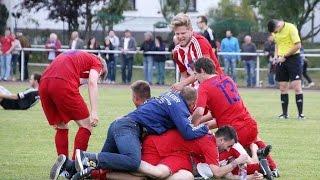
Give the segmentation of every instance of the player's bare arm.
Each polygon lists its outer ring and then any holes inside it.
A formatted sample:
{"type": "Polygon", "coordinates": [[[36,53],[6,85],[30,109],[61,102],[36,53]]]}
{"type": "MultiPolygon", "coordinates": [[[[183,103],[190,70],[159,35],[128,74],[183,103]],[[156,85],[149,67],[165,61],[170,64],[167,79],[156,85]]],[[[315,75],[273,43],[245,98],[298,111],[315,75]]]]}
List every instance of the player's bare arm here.
{"type": "Polygon", "coordinates": [[[192,115],[192,124],[194,124],[196,126],[200,124],[201,123],[206,122],[203,120],[206,120],[206,118],[202,119],[203,117],[203,116],[205,109],[202,107],[197,107],[194,111],[192,115]]]}
{"type": "Polygon", "coordinates": [[[91,69],[89,73],[88,88],[89,92],[89,96],[91,108],[90,118],[91,124],[92,126],[96,126],[98,122],[97,106],[98,90],[98,84],[99,74],[96,70],[92,69],[91,69]]]}

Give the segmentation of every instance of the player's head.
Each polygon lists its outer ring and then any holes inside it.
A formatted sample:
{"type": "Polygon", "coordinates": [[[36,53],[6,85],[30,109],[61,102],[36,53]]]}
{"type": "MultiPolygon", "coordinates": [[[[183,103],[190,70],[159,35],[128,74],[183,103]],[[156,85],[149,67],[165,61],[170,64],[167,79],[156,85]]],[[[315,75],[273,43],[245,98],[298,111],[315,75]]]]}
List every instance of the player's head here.
{"type": "Polygon", "coordinates": [[[198,16],[197,19],[197,24],[200,30],[201,29],[202,30],[206,28],[207,26],[207,21],[208,23],[207,17],[202,15],[203,16],[198,16]]]}
{"type": "Polygon", "coordinates": [[[206,76],[215,74],[215,68],[212,60],[208,58],[199,58],[195,63],[195,78],[200,82],[204,81],[206,78],[206,76]]]}
{"type": "Polygon", "coordinates": [[[275,33],[279,32],[280,28],[281,28],[280,21],[281,20],[276,19],[272,19],[268,21],[267,26],[269,32],[271,33],[275,33]]]}
{"type": "Polygon", "coordinates": [[[218,128],[218,129],[215,134],[217,146],[218,146],[219,151],[229,150],[234,144],[238,141],[236,132],[234,128],[230,126],[225,126],[218,128]]]}
{"type": "Polygon", "coordinates": [[[196,89],[190,86],[186,86],[181,90],[180,94],[184,99],[186,102],[190,111],[192,111],[194,108],[197,97],[197,93],[196,89]]]}
{"type": "Polygon", "coordinates": [[[151,90],[150,86],[148,82],[142,80],[138,80],[131,84],[132,96],[132,100],[136,107],[140,106],[141,105],[148,99],[151,97],[151,90]]]}
{"type": "Polygon", "coordinates": [[[191,21],[190,17],[186,14],[182,13],[178,13],[175,17],[174,16],[171,22],[171,26],[174,32],[179,44],[183,47],[187,46],[188,44],[191,40],[193,33],[192,24],[191,26],[191,21]]]}
{"type": "Polygon", "coordinates": [[[34,88],[38,88],[40,82],[41,76],[41,74],[39,73],[33,73],[30,77],[29,82],[31,87],[34,88]]]}

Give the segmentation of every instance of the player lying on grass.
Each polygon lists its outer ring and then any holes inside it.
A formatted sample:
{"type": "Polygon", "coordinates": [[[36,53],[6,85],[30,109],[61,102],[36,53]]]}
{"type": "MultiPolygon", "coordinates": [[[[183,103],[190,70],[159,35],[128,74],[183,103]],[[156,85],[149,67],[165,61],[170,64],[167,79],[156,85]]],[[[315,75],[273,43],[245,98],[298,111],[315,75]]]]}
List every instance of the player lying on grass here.
{"type": "MultiPolygon", "coordinates": [[[[196,127],[193,126],[188,118],[191,116],[190,111],[194,106],[196,99],[196,90],[191,87],[184,87],[180,93],[171,92],[167,92],[156,98],[151,98],[141,105],[135,110],[127,115],[116,120],[110,125],[106,140],[100,153],[91,153],[78,150],[76,158],[76,165],[77,169],[82,171],[84,166],[88,165],[89,162],[93,162],[97,168],[106,169],[120,170],[124,171],[135,172],[139,169],[141,160],[141,144],[140,140],[144,134],[161,134],[172,128],[177,128],[185,139],[194,139],[206,135],[209,130],[207,126],[203,125],[196,127]]],[[[56,179],[60,173],[60,170],[68,169],[68,160],[65,167],[66,156],[61,154],[58,158],[51,171],[52,179],[56,179]]],[[[139,89],[134,86],[139,86],[139,84],[132,84],[133,99],[139,89]]]]}
{"type": "Polygon", "coordinates": [[[2,86],[0,86],[0,104],[4,109],[19,110],[24,110],[28,109],[36,104],[40,98],[39,97],[38,89],[41,76],[41,74],[35,73],[33,74],[32,74],[29,81],[30,87],[24,91],[16,94],[13,94],[2,86]]]}
{"type": "MultiPolygon", "coordinates": [[[[240,144],[244,147],[248,149],[252,143],[256,143],[260,149],[266,147],[265,143],[258,137],[258,128],[255,120],[248,111],[243,102],[238,92],[236,85],[231,78],[225,75],[219,75],[215,73],[214,66],[211,60],[207,58],[200,58],[195,63],[196,78],[200,83],[198,91],[198,97],[195,110],[192,116],[192,121],[195,126],[210,120],[214,117],[216,122],[216,127],[221,127],[227,125],[233,126],[237,132],[240,144]],[[207,108],[210,112],[205,115],[205,111],[207,108]]],[[[278,176],[276,163],[272,159],[270,155],[267,158],[271,168],[276,174],[278,176]]]]}

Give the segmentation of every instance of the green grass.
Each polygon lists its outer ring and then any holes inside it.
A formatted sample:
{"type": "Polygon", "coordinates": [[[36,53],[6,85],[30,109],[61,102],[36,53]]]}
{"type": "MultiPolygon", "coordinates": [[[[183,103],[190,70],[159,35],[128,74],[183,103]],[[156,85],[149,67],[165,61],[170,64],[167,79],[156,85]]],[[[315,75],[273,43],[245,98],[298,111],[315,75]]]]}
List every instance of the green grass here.
{"type": "MultiPolygon", "coordinates": [[[[309,180],[320,179],[320,120],[319,116],[320,102],[320,95],[319,91],[305,91],[305,114],[308,119],[301,121],[296,120],[296,110],[293,92],[290,96],[290,104],[289,109],[291,117],[289,120],[277,120],[276,115],[280,112],[279,95],[278,90],[252,89],[240,89],[241,94],[250,111],[256,118],[259,124],[260,130],[260,136],[267,142],[273,144],[273,150],[272,154],[279,165],[281,173],[281,179],[295,179],[299,180],[304,179],[309,180]]],[[[48,179],[48,175],[50,168],[56,157],[55,149],[53,139],[55,131],[48,125],[41,108],[41,104],[37,104],[36,106],[26,111],[6,111],[0,108],[0,175],[1,179],[48,179]]],[[[116,117],[126,114],[134,108],[131,102],[130,92],[128,86],[102,86],[99,90],[99,109],[100,121],[99,125],[95,128],[91,137],[88,150],[93,151],[100,151],[109,125],[116,117]]],[[[14,83],[9,84],[1,83],[14,93],[25,88],[27,84],[14,83]]],[[[74,136],[77,129],[75,123],[70,123],[69,147],[69,151],[72,150],[74,136]]],[[[163,88],[153,88],[153,95],[157,95],[168,87],[163,88]]],[[[87,91],[84,87],[81,92],[87,99],[88,95],[87,91]]]]}

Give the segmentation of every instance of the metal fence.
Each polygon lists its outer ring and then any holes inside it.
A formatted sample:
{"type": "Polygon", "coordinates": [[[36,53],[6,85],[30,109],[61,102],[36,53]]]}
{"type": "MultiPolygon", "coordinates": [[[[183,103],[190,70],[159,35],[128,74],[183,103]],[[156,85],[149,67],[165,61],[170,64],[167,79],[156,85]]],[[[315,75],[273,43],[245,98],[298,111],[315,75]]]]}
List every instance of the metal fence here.
{"type": "MultiPolygon", "coordinates": [[[[256,66],[256,85],[258,88],[260,81],[260,71],[262,70],[266,71],[268,69],[266,68],[261,68],[260,65],[260,58],[267,55],[263,51],[259,51],[256,53],[234,52],[218,52],[218,55],[228,55],[249,56],[255,56],[257,57],[256,66]]],[[[25,51],[34,52],[47,52],[54,51],[54,50],[43,48],[22,48],[21,50],[20,48],[21,60],[21,81],[25,80],[24,79],[24,67],[25,55],[25,51]]],[[[171,53],[172,52],[164,51],[150,51],[146,52],[140,51],[126,51],[127,54],[138,54],[136,53],[145,54],[151,54],[170,55],[171,53]]],[[[123,52],[119,50],[94,50],[82,49],[80,50],[92,53],[97,53],[99,54],[104,53],[122,54],[123,52]]],[[[305,58],[306,57],[320,57],[319,53],[316,54],[312,52],[319,52],[320,50],[320,49],[305,49],[304,51],[308,53],[304,53],[305,58]]],[[[177,83],[179,80],[179,71],[177,67],[166,67],[166,69],[176,69],[175,75],[175,79],[177,83]]],[[[42,63],[27,63],[31,66],[47,66],[50,64],[42,63]]],[[[71,49],[59,49],[56,51],[61,52],[69,51],[71,49]]],[[[320,68],[310,68],[310,70],[320,71],[320,68]]],[[[133,68],[144,68],[141,66],[133,66],[133,68]]],[[[236,70],[242,70],[245,68],[236,68],[236,70]]]]}

